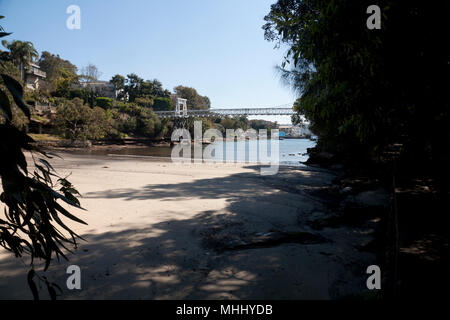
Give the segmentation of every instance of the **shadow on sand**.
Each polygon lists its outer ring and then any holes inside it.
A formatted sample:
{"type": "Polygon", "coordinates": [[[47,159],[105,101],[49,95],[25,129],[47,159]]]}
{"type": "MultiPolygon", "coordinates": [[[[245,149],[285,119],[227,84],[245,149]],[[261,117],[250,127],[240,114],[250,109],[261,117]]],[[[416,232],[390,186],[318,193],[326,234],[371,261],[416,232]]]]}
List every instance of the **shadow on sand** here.
{"type": "MultiPolygon", "coordinates": [[[[199,179],[189,183],[148,185],[141,189],[118,189],[87,193],[84,198],[103,200],[118,198],[133,201],[156,199],[163,201],[178,201],[188,198],[206,199],[227,198],[227,207],[220,211],[207,210],[187,219],[168,219],[152,225],[118,224],[122,231],[82,235],[88,242],[83,242],[75,255],[69,255],[70,262],[55,263],[47,273],[48,277],[64,287],[68,275],[64,272],[69,264],[80,265],[82,272],[82,289],[73,291],[65,290],[62,298],[69,299],[326,299],[365,292],[365,269],[374,256],[356,251],[355,246],[368,240],[367,233],[337,229],[325,229],[320,236],[327,240],[314,243],[298,241],[281,241],[255,248],[245,247],[241,250],[226,250],[227,246],[237,246],[251,242],[255,237],[288,232],[293,235],[298,232],[316,234],[305,224],[310,215],[322,214],[326,209],[317,193],[326,190],[333,176],[329,173],[309,168],[282,168],[277,176],[262,177],[258,174],[242,173],[214,179],[199,179]]],[[[0,260],[0,268],[4,275],[0,281],[0,299],[31,298],[26,282],[25,267],[21,267],[16,258],[0,260]]],[[[42,296],[46,297],[45,288],[41,288],[42,296]]]]}

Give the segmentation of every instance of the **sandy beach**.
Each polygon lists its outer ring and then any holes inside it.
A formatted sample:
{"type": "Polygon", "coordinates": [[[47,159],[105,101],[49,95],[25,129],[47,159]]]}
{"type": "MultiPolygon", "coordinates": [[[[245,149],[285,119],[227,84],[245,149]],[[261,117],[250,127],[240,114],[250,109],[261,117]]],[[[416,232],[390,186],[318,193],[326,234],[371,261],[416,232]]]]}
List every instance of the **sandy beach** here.
{"type": "MultiPolygon", "coordinates": [[[[319,232],[308,225],[312,218],[319,219],[329,213],[319,194],[332,182],[333,174],[320,169],[305,167],[282,167],[276,176],[260,176],[258,166],[235,164],[182,164],[129,157],[88,156],[63,154],[63,160],[55,158],[51,162],[61,175],[71,174],[70,180],[82,194],[81,204],[87,211],[70,209],[89,225],[67,222],[84,239],[76,252],[68,255],[70,261],[54,261],[45,275],[64,289],[63,299],[329,299],[361,294],[366,291],[366,268],[375,260],[372,254],[361,252],[355,248],[370,239],[367,230],[344,227],[326,228],[319,232]],[[81,267],[82,290],[67,290],[66,285],[66,267],[73,264],[81,267]]],[[[27,285],[28,258],[17,259],[1,248],[0,255],[0,299],[31,299],[32,295],[27,285]]],[[[46,288],[41,289],[42,298],[48,298],[46,288]]]]}

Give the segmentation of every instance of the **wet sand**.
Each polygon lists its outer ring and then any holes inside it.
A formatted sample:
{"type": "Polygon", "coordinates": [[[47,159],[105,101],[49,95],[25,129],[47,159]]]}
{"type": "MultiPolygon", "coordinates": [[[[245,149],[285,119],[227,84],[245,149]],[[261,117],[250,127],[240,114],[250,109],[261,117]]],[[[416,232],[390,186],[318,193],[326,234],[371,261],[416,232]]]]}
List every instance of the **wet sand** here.
{"type": "MultiPolygon", "coordinates": [[[[303,167],[281,167],[279,174],[272,176],[260,176],[258,166],[235,164],[179,164],[142,158],[71,155],[64,153],[64,160],[53,158],[52,163],[59,173],[63,175],[71,173],[70,180],[82,194],[81,204],[87,211],[71,210],[79,217],[88,222],[88,226],[67,222],[73,229],[84,238],[74,255],[69,254],[70,261],[54,262],[45,275],[64,289],[63,299],[331,299],[351,295],[360,295],[366,292],[366,269],[374,260],[373,255],[358,251],[355,247],[368,241],[367,230],[344,227],[323,229],[319,232],[310,228],[308,221],[325,216],[328,211],[323,198],[319,197],[320,191],[330,185],[334,174],[318,169],[303,167]],[[65,285],[67,277],[66,269],[71,263],[81,267],[82,289],[69,291],[65,285]]],[[[32,299],[26,281],[28,259],[16,259],[9,253],[0,248],[0,299],[32,299]]],[[[48,297],[44,286],[41,291],[42,298],[48,297]]]]}

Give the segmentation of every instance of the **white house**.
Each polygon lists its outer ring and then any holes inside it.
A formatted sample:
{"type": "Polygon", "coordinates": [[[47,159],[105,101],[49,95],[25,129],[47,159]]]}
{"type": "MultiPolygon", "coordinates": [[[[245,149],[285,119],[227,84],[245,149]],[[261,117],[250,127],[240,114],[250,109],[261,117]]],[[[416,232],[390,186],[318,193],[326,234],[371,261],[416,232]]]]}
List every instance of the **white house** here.
{"type": "Polygon", "coordinates": [[[34,90],[38,90],[40,85],[40,82],[46,79],[46,72],[42,71],[38,65],[33,63],[30,63],[30,64],[26,71],[25,76],[25,84],[27,88],[34,90]]]}

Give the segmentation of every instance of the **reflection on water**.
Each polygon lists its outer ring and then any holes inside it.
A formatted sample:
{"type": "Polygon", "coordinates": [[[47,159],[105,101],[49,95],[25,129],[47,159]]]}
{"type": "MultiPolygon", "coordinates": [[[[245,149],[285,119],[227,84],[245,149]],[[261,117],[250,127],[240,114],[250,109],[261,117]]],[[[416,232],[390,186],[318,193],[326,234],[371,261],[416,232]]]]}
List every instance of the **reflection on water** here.
{"type": "MultiPolygon", "coordinates": [[[[279,141],[279,158],[280,164],[289,165],[300,165],[308,159],[307,148],[311,148],[315,146],[316,142],[308,139],[286,139],[279,141]]],[[[80,149],[72,153],[79,154],[86,154],[102,156],[115,155],[151,157],[171,158],[172,148],[168,146],[159,146],[157,147],[129,147],[121,149],[80,149]]],[[[258,144],[267,143],[267,154],[270,155],[271,149],[271,140],[265,141],[241,141],[233,142],[229,141],[225,142],[221,142],[216,145],[217,149],[223,148],[223,156],[226,157],[226,152],[227,148],[232,148],[228,145],[232,144],[234,151],[234,160],[240,162],[249,162],[249,154],[257,153],[259,149],[258,144]]],[[[192,157],[194,156],[194,152],[192,151],[192,157]]]]}
{"type": "Polygon", "coordinates": [[[288,139],[279,141],[267,140],[257,140],[230,142],[218,142],[214,144],[215,148],[218,152],[213,153],[211,158],[217,160],[226,159],[227,162],[246,162],[253,163],[267,160],[274,161],[278,161],[282,164],[289,165],[299,165],[308,159],[307,148],[315,147],[315,142],[307,139],[288,139]],[[279,152],[278,157],[272,157],[272,149],[276,152],[277,149],[279,152]],[[278,143],[278,147],[274,146],[274,143],[278,143]],[[226,152],[229,151],[231,156],[226,152]]]}

